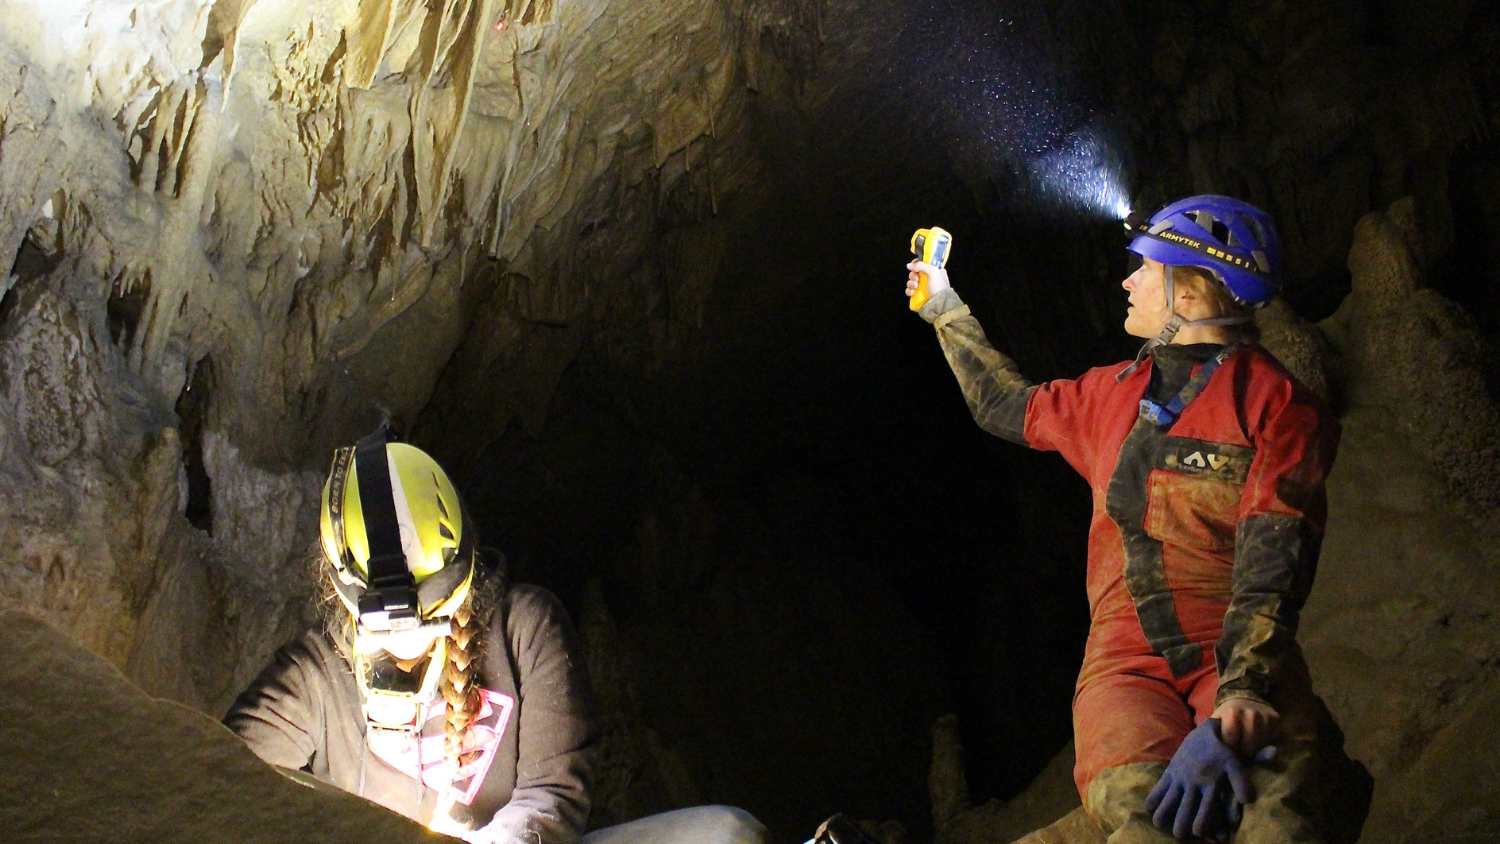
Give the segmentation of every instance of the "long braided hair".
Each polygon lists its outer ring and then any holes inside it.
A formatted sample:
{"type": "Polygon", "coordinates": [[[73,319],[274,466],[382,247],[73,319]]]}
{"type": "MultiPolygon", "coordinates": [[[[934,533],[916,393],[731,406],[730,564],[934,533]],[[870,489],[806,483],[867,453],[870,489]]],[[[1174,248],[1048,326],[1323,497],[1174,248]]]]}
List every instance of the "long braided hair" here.
{"type": "MultiPolygon", "coordinates": [[[[476,549],[475,571],[468,594],[453,615],[451,629],[445,643],[445,660],[437,691],[444,701],[445,753],[455,772],[472,760],[475,751],[464,752],[469,730],[483,708],[481,657],[489,632],[487,627],[506,588],[507,578],[503,554],[493,549],[476,549]]],[[[331,637],[347,658],[352,654],[354,627],[353,619],[340,600],[334,583],[335,573],[324,557],[321,546],[315,545],[309,557],[317,569],[320,588],[319,612],[331,637]]]]}
{"type": "Polygon", "coordinates": [[[490,555],[476,552],[475,574],[469,593],[452,617],[451,631],[446,640],[446,657],[438,690],[445,703],[445,753],[455,772],[470,762],[475,751],[464,752],[470,727],[479,716],[483,703],[479,658],[489,631],[486,627],[494,615],[493,611],[503,589],[504,573],[490,555]]]}

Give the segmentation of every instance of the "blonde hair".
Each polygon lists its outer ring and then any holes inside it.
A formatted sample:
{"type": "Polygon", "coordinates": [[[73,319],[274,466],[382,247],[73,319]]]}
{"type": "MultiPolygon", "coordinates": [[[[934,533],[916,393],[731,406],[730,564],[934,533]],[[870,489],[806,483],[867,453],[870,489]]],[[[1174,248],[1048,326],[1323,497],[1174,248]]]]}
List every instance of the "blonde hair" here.
{"type": "Polygon", "coordinates": [[[445,646],[446,659],[438,691],[445,701],[446,754],[456,773],[462,765],[469,761],[469,754],[461,753],[467,733],[478,716],[483,704],[478,673],[480,645],[483,631],[474,606],[477,601],[473,588],[452,617],[452,627],[445,646]]]}
{"type": "Polygon", "coordinates": [[[1205,301],[1209,309],[1208,318],[1226,317],[1245,318],[1250,322],[1225,327],[1228,331],[1252,342],[1258,340],[1260,332],[1253,319],[1253,310],[1234,299],[1227,286],[1208,270],[1193,266],[1176,266],[1172,268],[1174,275],[1174,284],[1188,287],[1205,301]]]}

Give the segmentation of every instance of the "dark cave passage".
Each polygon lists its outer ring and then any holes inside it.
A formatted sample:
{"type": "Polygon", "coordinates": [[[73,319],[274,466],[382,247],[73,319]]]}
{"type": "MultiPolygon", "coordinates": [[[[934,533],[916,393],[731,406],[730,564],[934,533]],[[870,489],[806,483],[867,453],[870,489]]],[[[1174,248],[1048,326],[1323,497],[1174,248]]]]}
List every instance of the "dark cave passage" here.
{"type": "MultiPolygon", "coordinates": [[[[680,192],[663,207],[654,237],[679,243],[711,240],[717,263],[693,353],[645,374],[623,370],[588,344],[563,375],[538,435],[517,427],[459,461],[462,487],[521,577],[555,588],[578,613],[593,599],[619,626],[619,657],[636,672],[622,697],[704,789],[689,796],[746,806],[789,841],[835,809],[872,819],[898,819],[918,841],[932,834],[927,799],[928,728],[943,712],[957,712],[975,802],[1016,795],[1071,739],[1069,704],[1088,623],[1082,585],[1089,492],[1063,460],[996,441],[973,425],[928,327],[905,310],[898,288],[911,230],[936,223],[955,233],[954,279],[993,339],[1034,380],[1071,376],[1132,355],[1137,345],[1123,331],[1125,256],[1115,221],[1028,190],[1022,162],[975,159],[974,135],[954,141],[952,123],[916,115],[909,102],[922,77],[893,82],[879,51],[913,43],[875,35],[868,24],[856,35],[876,45],[840,71],[867,79],[858,90],[800,109],[764,92],[751,107],[762,177],[750,190],[707,213],[701,196],[680,192]]],[[[1100,44],[1116,13],[1070,9],[1026,19],[1038,77],[1073,56],[1059,89],[1085,103],[1074,121],[1104,114],[1133,127],[1135,157],[1164,169],[1141,179],[1137,194],[1146,202],[1187,190],[1171,135],[1119,103],[1154,103],[1143,67],[1121,78],[1105,69],[1149,35],[1100,44]]],[[[1288,285],[1288,301],[1310,321],[1330,316],[1350,289],[1343,262],[1307,256],[1288,285]]],[[[1460,215],[1455,263],[1494,239],[1483,191],[1454,180],[1451,202],[1477,211],[1460,215]]],[[[665,809],[684,798],[663,780],[634,812],[665,809]]],[[[456,456],[465,451],[418,421],[419,443],[456,456]]],[[[1495,286],[1454,280],[1453,296],[1477,301],[1495,286]]],[[[1487,173],[1486,157],[1476,148],[1452,166],[1487,173]]],[[[913,31],[946,31],[954,25],[917,17],[913,31]]],[[[1222,191],[1262,190],[1229,173],[1222,191]]],[[[1314,241],[1336,216],[1298,234],[1314,241]]],[[[642,271],[664,271],[669,254],[642,271]]]]}
{"type": "MultiPolygon", "coordinates": [[[[1030,214],[999,203],[981,209],[925,126],[902,126],[907,112],[868,89],[807,113],[765,93],[752,117],[764,174],[750,191],[705,214],[700,197],[678,196],[664,211],[658,238],[714,240],[720,258],[694,353],[647,375],[621,370],[588,344],[562,377],[539,435],[515,425],[476,455],[445,437],[448,426],[419,419],[415,442],[446,458],[487,534],[510,555],[515,576],[556,589],[588,626],[588,600],[601,600],[619,626],[624,661],[637,671],[631,705],[710,790],[692,797],[747,806],[783,840],[805,834],[832,811],[901,822],[918,841],[931,835],[926,779],[932,722],[947,711],[959,714],[974,798],[1010,797],[1071,741],[1069,703],[1087,626],[1082,577],[1089,508],[1087,486],[1059,459],[997,441],[974,426],[929,327],[908,310],[900,292],[911,231],[937,223],[955,233],[954,277],[998,342],[1037,379],[1066,376],[1135,352],[1121,328],[1125,256],[1117,224],[1077,210],[1030,214]]],[[[661,782],[651,812],[682,799],[661,782]]],[[[440,391],[433,402],[445,414],[463,400],[440,391]]]]}

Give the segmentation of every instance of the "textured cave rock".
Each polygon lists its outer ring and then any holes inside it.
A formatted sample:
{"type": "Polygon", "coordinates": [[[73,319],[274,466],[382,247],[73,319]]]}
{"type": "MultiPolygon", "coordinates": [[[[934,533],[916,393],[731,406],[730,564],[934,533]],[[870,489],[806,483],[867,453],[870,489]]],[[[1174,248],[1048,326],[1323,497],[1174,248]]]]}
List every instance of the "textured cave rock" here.
{"type": "Polygon", "coordinates": [[[1494,435],[1500,408],[1485,387],[1478,332],[1460,308],[1424,286],[1414,244],[1421,237],[1408,200],[1362,219],[1349,257],[1355,290],[1326,325],[1343,370],[1344,440],[1330,486],[1330,519],[1319,583],[1305,614],[1304,646],[1324,697],[1344,728],[1350,755],[1365,762],[1376,785],[1364,841],[1481,840],[1500,834],[1500,814],[1494,790],[1471,780],[1465,768],[1471,749],[1492,747],[1491,725],[1481,716],[1500,691],[1500,623],[1493,611],[1499,596],[1494,495],[1494,435]]]}
{"type": "MultiPolygon", "coordinates": [[[[138,5],[7,3],[3,253],[20,255],[6,287],[4,337],[9,408],[4,429],[9,560],[7,600],[52,617],[87,645],[123,664],[141,647],[138,681],[195,705],[218,709],[279,636],[306,620],[301,565],[325,447],[376,421],[381,407],[410,426],[483,301],[495,300],[505,323],[476,329],[489,357],[515,357],[570,317],[590,279],[556,266],[584,252],[577,233],[608,219],[613,236],[584,267],[604,275],[629,265],[645,240],[654,197],[693,177],[692,159],[739,119],[756,78],[761,35],[792,43],[798,7],[676,3],[645,10],[608,2],[573,4],[562,18],[490,2],[457,6],[436,33],[424,32],[425,5],[184,2],[138,5]],[[229,647],[221,657],[175,663],[157,636],[229,618],[181,638],[187,648],[229,647]],[[232,604],[202,617],[172,617],[174,603],[232,604]],[[512,25],[500,33],[491,24],[508,14],[512,25]],[[192,512],[193,530],[171,510],[192,512]]],[[[495,395],[502,414],[541,424],[552,387],[572,355],[565,344],[524,368],[522,395],[495,395]]],[[[733,171],[696,175],[709,191],[732,188],[733,171]]]]}
{"type": "Polygon", "coordinates": [[[113,841],[121,844],[218,841],[303,842],[311,840],[340,844],[365,841],[412,842],[454,841],[430,832],[402,816],[310,779],[304,785],[281,775],[259,761],[235,735],[205,715],[172,702],[149,697],[106,662],[48,626],[19,612],[0,614],[0,642],[10,656],[0,674],[6,694],[0,701],[0,712],[9,724],[0,741],[6,760],[28,760],[24,766],[6,765],[0,776],[7,797],[0,805],[0,829],[7,841],[113,841]]]}
{"type": "MultiPolygon", "coordinates": [[[[1119,125],[1139,208],[1186,192],[1235,192],[1282,219],[1293,265],[1286,300],[1260,315],[1267,346],[1338,408],[1345,425],[1325,556],[1303,629],[1316,685],[1375,787],[1362,841],[1490,835],[1500,803],[1462,749],[1493,744],[1497,489],[1494,293],[1500,261],[1500,148],[1494,140],[1500,22],[1486,3],[1316,0],[1295,4],[955,3],[946,17],[887,0],[475,0],[471,3],[206,1],[7,3],[0,14],[0,255],[14,256],[0,292],[0,605],[42,618],[150,693],[214,715],[313,614],[309,559],[325,456],[387,415],[452,469],[488,540],[508,552],[517,575],[557,590],[575,615],[602,698],[606,738],[595,826],[704,800],[745,804],[788,841],[837,809],[912,841],[1004,840],[1053,821],[1070,807],[1068,706],[1086,623],[1081,584],[1087,493],[1057,460],[989,441],[972,427],[929,334],[886,289],[912,227],[939,222],[958,233],[954,277],[995,340],[1034,378],[1063,377],[1134,352],[1116,326],[1121,260],[1113,224],[1041,215],[1020,162],[942,121],[968,110],[945,64],[1003,25],[1025,85],[1081,102],[1079,120],[1119,125]],[[951,530],[924,530],[912,507],[950,514],[951,530]]],[[[1050,840],[1080,834],[1076,814],[1050,840]]]]}

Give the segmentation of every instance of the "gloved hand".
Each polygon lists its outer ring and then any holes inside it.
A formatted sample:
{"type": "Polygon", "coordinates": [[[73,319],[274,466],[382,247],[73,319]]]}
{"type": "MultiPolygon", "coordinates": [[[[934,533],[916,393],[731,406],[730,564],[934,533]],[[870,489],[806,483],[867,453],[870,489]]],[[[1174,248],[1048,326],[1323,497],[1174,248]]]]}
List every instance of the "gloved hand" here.
{"type": "MultiPolygon", "coordinates": [[[[1239,821],[1242,807],[1254,800],[1253,790],[1244,766],[1236,754],[1221,740],[1219,719],[1209,718],[1194,729],[1184,740],[1157,784],[1147,797],[1146,808],[1152,813],[1155,826],[1181,839],[1193,836],[1222,840],[1239,821]]],[[[1273,760],[1276,751],[1274,747],[1267,747],[1255,755],[1252,764],[1273,760]]]]}

